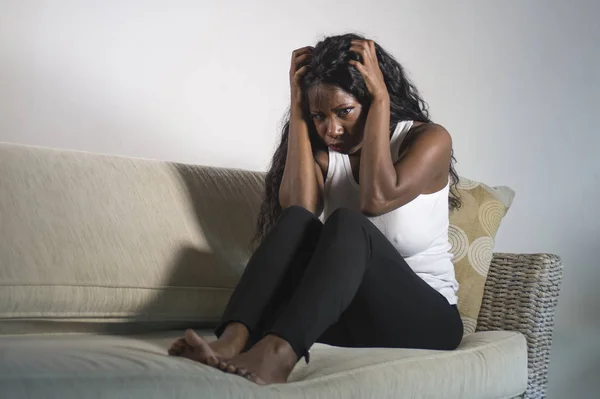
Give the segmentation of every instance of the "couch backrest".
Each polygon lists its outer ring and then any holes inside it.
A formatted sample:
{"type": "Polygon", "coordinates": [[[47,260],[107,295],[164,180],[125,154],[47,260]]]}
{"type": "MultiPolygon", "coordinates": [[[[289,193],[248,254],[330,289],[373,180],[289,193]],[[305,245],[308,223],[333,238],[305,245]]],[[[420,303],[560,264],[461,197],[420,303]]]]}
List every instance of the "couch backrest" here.
{"type": "Polygon", "coordinates": [[[145,324],[162,328],[217,321],[249,256],[249,246],[263,190],[263,173],[188,165],[0,143],[0,333],[48,332],[53,331],[109,330],[116,325],[145,324]]]}
{"type": "MultiPolygon", "coordinates": [[[[263,192],[264,173],[189,165],[0,143],[0,333],[87,331],[129,332],[139,330],[192,327],[217,323],[250,254],[249,244],[263,192]]],[[[509,187],[494,187],[461,178],[458,188],[464,206],[451,214],[449,235],[459,285],[459,307],[467,333],[475,330],[497,229],[515,194],[509,187]]]]}

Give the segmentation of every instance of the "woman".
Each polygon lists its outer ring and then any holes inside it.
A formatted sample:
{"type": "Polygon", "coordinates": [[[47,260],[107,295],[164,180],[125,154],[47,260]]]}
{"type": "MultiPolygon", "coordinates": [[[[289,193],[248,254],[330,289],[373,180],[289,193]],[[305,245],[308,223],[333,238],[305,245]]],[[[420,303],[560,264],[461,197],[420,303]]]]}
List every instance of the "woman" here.
{"type": "Polygon", "coordinates": [[[191,330],[173,344],[168,353],[186,357],[241,376],[259,384],[284,383],[298,360],[303,356],[308,363],[308,350],[314,342],[351,347],[383,347],[451,350],[459,346],[464,329],[456,307],[458,285],[455,278],[448,238],[448,210],[461,204],[450,188],[456,182],[451,137],[444,128],[430,122],[424,103],[396,60],[378,45],[357,35],[348,34],[324,39],[314,47],[306,47],[293,52],[290,71],[291,101],[290,115],[266,179],[266,196],[259,215],[257,239],[260,243],[250,260],[216,330],[218,340],[208,343],[191,330]],[[325,224],[318,217],[324,211],[325,224]]]}

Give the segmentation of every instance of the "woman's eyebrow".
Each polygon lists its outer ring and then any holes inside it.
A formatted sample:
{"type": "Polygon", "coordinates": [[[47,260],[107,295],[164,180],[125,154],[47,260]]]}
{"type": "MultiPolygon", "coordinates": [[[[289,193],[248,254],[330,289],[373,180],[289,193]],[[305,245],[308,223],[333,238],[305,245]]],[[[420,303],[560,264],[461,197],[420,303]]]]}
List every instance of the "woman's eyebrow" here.
{"type": "MultiPolygon", "coordinates": [[[[353,107],[354,105],[349,103],[345,103],[340,105],[339,105],[331,109],[333,111],[334,111],[347,108],[353,107]]],[[[310,112],[315,113],[320,112],[320,110],[310,110],[310,112]]]]}
{"type": "Polygon", "coordinates": [[[333,108],[332,107],[332,111],[336,111],[336,110],[348,108],[353,106],[353,105],[348,103],[344,103],[344,104],[339,105],[333,108]]]}

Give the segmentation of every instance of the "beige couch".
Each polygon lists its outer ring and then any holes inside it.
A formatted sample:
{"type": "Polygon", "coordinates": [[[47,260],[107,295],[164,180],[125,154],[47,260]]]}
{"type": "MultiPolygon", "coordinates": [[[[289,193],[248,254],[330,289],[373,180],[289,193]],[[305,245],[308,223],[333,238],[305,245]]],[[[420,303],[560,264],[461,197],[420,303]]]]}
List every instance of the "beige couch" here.
{"type": "Polygon", "coordinates": [[[190,325],[208,335],[224,307],[249,254],[247,242],[252,233],[262,190],[262,174],[258,173],[37,148],[0,143],[0,398],[269,398],[273,397],[306,398],[503,398],[544,396],[553,317],[561,271],[560,259],[552,254],[526,255],[496,254],[490,270],[477,332],[466,335],[459,349],[451,352],[425,350],[336,348],[317,343],[312,349],[310,365],[300,361],[287,384],[259,387],[248,381],[185,359],[166,356],[168,345],[190,325]]]}

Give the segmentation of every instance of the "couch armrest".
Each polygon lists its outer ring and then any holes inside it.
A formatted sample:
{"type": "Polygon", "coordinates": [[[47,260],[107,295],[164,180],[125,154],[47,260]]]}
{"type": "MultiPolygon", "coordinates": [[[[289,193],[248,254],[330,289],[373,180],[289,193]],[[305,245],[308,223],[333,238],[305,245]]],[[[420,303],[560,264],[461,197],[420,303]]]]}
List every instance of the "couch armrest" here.
{"type": "Polygon", "coordinates": [[[502,330],[518,331],[526,336],[528,347],[528,385],[524,398],[544,398],[547,384],[547,377],[553,330],[555,309],[557,305],[563,265],[561,258],[552,254],[521,254],[495,253],[487,277],[481,309],[478,318],[477,331],[502,330]]]}

